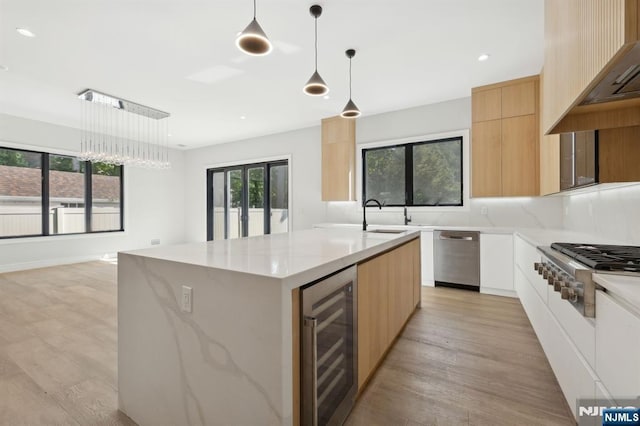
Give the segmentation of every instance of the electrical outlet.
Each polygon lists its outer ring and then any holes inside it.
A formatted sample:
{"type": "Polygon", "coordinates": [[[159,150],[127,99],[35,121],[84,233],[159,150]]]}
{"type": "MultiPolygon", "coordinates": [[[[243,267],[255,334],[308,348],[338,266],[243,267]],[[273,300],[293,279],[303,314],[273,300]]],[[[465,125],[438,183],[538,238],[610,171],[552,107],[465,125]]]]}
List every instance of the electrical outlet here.
{"type": "Polygon", "coordinates": [[[160,243],[160,239],[152,239],[150,243],[152,244],[150,245],[159,245],[160,243]]]}
{"type": "Polygon", "coordinates": [[[185,286],[183,284],[182,289],[182,304],[181,308],[182,312],[192,313],[192,298],[193,292],[191,287],[185,286]]]}
{"type": "Polygon", "coordinates": [[[481,215],[485,215],[484,216],[488,215],[488,208],[487,206],[483,206],[481,209],[481,215]]]}

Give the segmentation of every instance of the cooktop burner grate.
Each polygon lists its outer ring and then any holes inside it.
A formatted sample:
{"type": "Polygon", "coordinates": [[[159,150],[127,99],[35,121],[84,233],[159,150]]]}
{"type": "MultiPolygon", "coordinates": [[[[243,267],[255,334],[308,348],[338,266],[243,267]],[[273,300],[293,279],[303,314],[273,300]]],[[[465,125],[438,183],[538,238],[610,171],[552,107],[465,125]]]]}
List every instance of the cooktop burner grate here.
{"type": "Polygon", "coordinates": [[[556,243],[555,243],[552,243],[551,247],[591,268],[598,270],[621,271],[640,272],[640,247],[636,246],[603,245],[597,244],[556,243]]]}

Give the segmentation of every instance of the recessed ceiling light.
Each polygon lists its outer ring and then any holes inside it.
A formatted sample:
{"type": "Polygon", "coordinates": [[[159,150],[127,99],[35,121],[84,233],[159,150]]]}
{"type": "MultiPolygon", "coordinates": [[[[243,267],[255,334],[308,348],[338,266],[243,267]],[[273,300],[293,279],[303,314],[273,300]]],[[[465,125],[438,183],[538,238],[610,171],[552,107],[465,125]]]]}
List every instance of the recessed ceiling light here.
{"type": "Polygon", "coordinates": [[[242,115],[244,116],[240,116],[241,121],[242,120],[245,120],[246,118],[246,116],[242,115]]]}
{"type": "Polygon", "coordinates": [[[328,95],[326,95],[322,98],[325,99],[330,99],[330,96],[328,95]]]}
{"type": "Polygon", "coordinates": [[[485,61],[489,59],[490,55],[488,54],[482,54],[478,57],[478,61],[485,61]]]}
{"type": "Polygon", "coordinates": [[[19,34],[23,36],[32,38],[35,37],[35,34],[29,30],[25,28],[16,28],[16,30],[19,34]]]}
{"type": "Polygon", "coordinates": [[[4,71],[8,71],[9,70],[8,66],[2,65],[0,65],[0,70],[4,71]]]}

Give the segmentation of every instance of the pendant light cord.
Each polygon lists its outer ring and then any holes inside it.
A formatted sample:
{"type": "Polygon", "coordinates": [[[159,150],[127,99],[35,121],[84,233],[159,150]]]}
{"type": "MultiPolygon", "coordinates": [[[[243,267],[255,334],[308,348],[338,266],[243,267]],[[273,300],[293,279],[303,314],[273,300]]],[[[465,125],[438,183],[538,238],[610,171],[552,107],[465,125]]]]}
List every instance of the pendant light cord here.
{"type": "Polygon", "coordinates": [[[256,0],[254,0],[253,3],[254,8],[254,12],[253,17],[255,21],[256,18],[256,0]]]}
{"type": "Polygon", "coordinates": [[[318,47],[317,27],[317,17],[315,17],[315,70],[317,73],[317,67],[318,47]]]}
{"type": "Polygon", "coordinates": [[[349,99],[352,99],[352,58],[349,58],[349,99]]]}

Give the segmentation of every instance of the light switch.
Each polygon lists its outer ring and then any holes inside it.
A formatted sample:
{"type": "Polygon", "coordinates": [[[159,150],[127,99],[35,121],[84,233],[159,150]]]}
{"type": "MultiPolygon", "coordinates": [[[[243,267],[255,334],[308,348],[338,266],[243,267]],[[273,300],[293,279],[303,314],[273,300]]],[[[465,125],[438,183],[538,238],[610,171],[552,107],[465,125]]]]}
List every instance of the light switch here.
{"type": "Polygon", "coordinates": [[[182,289],[182,304],[181,308],[182,312],[192,313],[192,297],[193,293],[191,287],[185,286],[183,284],[182,289]]]}

